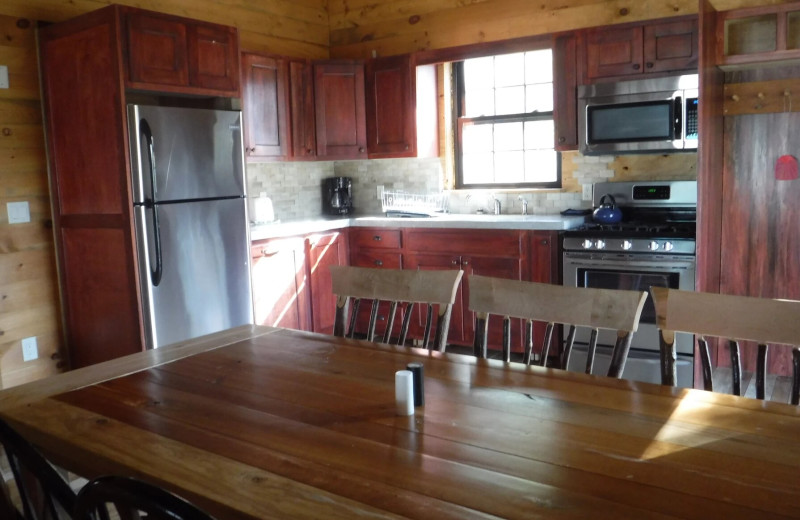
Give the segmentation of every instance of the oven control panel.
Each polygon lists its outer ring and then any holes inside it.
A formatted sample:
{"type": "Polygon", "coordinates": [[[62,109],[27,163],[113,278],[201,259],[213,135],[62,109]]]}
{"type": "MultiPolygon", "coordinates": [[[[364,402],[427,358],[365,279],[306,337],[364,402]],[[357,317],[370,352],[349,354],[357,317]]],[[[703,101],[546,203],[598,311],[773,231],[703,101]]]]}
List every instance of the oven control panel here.
{"type": "Polygon", "coordinates": [[[564,237],[563,247],[564,251],[597,251],[641,253],[684,254],[695,254],[695,240],[689,239],[658,239],[630,238],[592,238],[564,237]]]}

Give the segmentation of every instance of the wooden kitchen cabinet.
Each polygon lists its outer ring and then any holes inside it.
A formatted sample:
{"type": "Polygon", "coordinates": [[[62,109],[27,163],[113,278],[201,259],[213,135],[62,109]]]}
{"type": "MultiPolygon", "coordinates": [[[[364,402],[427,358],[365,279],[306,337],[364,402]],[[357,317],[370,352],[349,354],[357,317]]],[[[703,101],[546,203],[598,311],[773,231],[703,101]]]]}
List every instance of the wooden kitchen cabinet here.
{"type": "Polygon", "coordinates": [[[316,155],[315,112],[314,102],[313,67],[310,60],[289,60],[289,94],[291,141],[291,155],[294,160],[314,159],[316,155]]]}
{"type": "Polygon", "coordinates": [[[327,160],[367,158],[364,77],[364,64],[360,61],[342,60],[315,62],[313,66],[314,74],[314,83],[316,154],[318,158],[327,160]]]}
{"type": "Polygon", "coordinates": [[[272,57],[249,53],[242,53],[242,77],[243,116],[245,123],[244,145],[246,158],[249,160],[285,158],[289,154],[288,83],[288,68],[285,60],[279,57],[272,57]]]}
{"type": "Polygon", "coordinates": [[[585,61],[586,79],[590,82],[599,80],[635,78],[643,74],[668,72],[686,70],[696,70],[698,57],[698,31],[696,18],[692,17],[673,21],[588,29],[585,34],[585,61]]]}
{"type": "Polygon", "coordinates": [[[281,327],[303,330],[311,330],[311,313],[309,293],[309,285],[307,279],[305,241],[301,236],[283,239],[274,239],[255,242],[251,246],[252,280],[255,323],[261,325],[281,327]]]}
{"type": "Polygon", "coordinates": [[[307,266],[311,289],[312,325],[312,331],[321,333],[332,334],[334,325],[336,298],[332,291],[332,285],[329,267],[333,265],[348,265],[348,245],[346,232],[340,231],[334,231],[325,233],[307,236],[307,266]]]}
{"type": "Polygon", "coordinates": [[[410,55],[404,55],[367,60],[365,73],[367,146],[370,158],[405,157],[413,157],[417,156],[416,129],[416,77],[414,64],[410,55]]]}
{"type": "Polygon", "coordinates": [[[555,129],[554,136],[555,140],[554,146],[557,151],[578,150],[577,91],[578,78],[577,47],[577,36],[573,33],[554,36],[553,49],[553,74],[554,112],[553,116],[555,129]]]}
{"type": "Polygon", "coordinates": [[[729,66],[737,66],[783,60],[797,60],[800,56],[800,2],[790,2],[785,4],[739,9],[723,12],[717,18],[717,33],[716,60],[718,65],[729,66]]]}
{"type": "Polygon", "coordinates": [[[124,21],[126,36],[125,54],[127,58],[126,80],[128,89],[151,90],[213,95],[239,96],[239,57],[238,34],[235,28],[125,7],[111,6],[117,10],[124,21]]]}

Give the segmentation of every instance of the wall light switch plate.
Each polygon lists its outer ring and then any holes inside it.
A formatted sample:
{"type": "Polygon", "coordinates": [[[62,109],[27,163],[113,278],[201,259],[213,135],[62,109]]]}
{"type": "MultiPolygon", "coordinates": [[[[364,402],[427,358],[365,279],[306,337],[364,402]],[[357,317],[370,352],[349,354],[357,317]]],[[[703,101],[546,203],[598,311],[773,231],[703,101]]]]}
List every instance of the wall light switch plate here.
{"type": "Polygon", "coordinates": [[[38,358],[38,350],[36,337],[28,337],[21,340],[22,346],[23,360],[25,362],[34,360],[38,358]]]}
{"type": "Polygon", "coordinates": [[[10,88],[8,71],[8,67],[5,65],[0,65],[0,89],[6,89],[10,88]]]}
{"type": "Polygon", "coordinates": [[[593,190],[593,184],[583,184],[582,187],[582,200],[585,201],[590,201],[592,200],[593,190]]]}
{"type": "Polygon", "coordinates": [[[7,203],[8,220],[8,224],[23,223],[31,222],[29,204],[26,200],[21,202],[11,202],[7,203]]]}

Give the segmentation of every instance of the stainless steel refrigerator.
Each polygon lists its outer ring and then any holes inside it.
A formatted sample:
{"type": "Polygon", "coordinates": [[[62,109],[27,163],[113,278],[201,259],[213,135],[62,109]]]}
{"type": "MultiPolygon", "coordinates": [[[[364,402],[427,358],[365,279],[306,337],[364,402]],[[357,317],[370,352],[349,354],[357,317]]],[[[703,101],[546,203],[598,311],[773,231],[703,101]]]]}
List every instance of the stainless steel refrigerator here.
{"type": "Polygon", "coordinates": [[[241,121],[241,112],[137,105],[128,105],[132,171],[132,187],[140,281],[147,348],[154,348],[253,322],[253,316],[249,267],[249,250],[241,121]]]}

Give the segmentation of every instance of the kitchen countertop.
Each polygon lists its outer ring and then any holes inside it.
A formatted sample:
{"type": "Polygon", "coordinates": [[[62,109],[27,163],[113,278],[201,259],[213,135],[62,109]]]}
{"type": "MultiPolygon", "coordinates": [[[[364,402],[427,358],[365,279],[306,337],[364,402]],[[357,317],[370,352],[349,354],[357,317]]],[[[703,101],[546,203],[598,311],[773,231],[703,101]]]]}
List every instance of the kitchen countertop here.
{"type": "Polygon", "coordinates": [[[252,241],[306,234],[350,227],[393,227],[488,229],[556,230],[566,230],[576,227],[585,222],[587,217],[583,216],[539,215],[514,215],[446,214],[427,218],[388,217],[381,215],[367,215],[344,218],[330,218],[322,217],[309,219],[286,221],[267,224],[253,224],[250,231],[252,241]]]}

